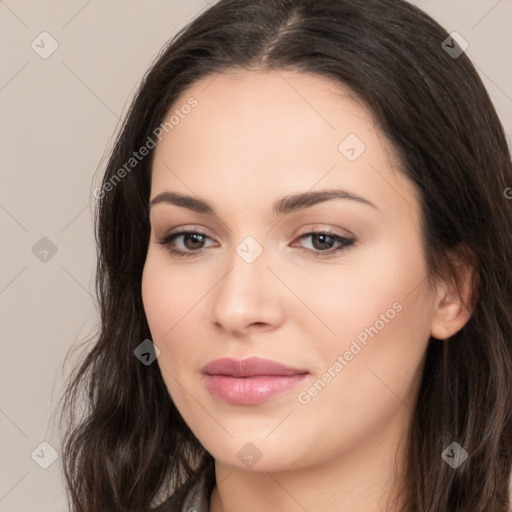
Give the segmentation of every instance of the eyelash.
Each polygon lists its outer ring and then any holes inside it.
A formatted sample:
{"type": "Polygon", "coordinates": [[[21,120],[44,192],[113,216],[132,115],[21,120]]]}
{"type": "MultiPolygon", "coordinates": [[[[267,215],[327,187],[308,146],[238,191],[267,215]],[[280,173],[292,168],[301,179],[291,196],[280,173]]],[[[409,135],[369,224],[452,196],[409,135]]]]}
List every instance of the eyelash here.
{"type": "MultiPolygon", "coordinates": [[[[356,239],[344,237],[328,231],[313,231],[302,234],[297,238],[300,239],[316,235],[327,235],[331,237],[340,244],[337,248],[331,249],[324,251],[316,251],[309,249],[302,249],[315,258],[327,258],[332,257],[337,253],[346,249],[352,246],[356,243],[356,239]]],[[[206,233],[196,230],[191,230],[189,231],[183,231],[166,235],[165,237],[156,243],[167,246],[170,253],[178,257],[193,257],[201,254],[204,249],[202,249],[195,251],[183,251],[171,247],[171,243],[179,236],[190,234],[196,234],[207,238],[211,238],[206,233]]]]}

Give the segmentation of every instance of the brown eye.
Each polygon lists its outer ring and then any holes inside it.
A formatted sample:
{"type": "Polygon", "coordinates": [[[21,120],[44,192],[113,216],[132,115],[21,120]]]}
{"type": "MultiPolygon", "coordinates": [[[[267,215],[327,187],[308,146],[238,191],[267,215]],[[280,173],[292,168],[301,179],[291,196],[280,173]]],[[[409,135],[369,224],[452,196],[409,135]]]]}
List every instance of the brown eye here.
{"type": "Polygon", "coordinates": [[[156,243],[163,245],[168,246],[169,251],[173,254],[180,256],[193,256],[202,252],[205,247],[205,242],[210,239],[207,234],[199,231],[181,231],[183,232],[172,233],[166,236],[161,240],[156,243]]]}
{"type": "Polygon", "coordinates": [[[204,242],[204,235],[196,233],[188,233],[183,235],[183,244],[187,249],[194,250],[201,249],[204,242]]]}
{"type": "MultiPolygon", "coordinates": [[[[199,231],[181,231],[183,232],[172,233],[166,236],[160,241],[156,242],[168,247],[170,253],[177,256],[195,256],[201,254],[206,247],[205,244],[210,238],[207,234],[199,231]]],[[[328,232],[310,232],[300,236],[299,240],[311,239],[311,248],[303,248],[307,253],[315,257],[329,257],[340,251],[352,246],[355,242],[355,238],[349,238],[328,232]]]]}
{"type": "Polygon", "coordinates": [[[334,233],[326,232],[310,232],[300,236],[299,240],[311,239],[310,247],[305,249],[307,252],[316,257],[328,257],[355,244],[355,238],[349,238],[338,235],[334,233]]]}

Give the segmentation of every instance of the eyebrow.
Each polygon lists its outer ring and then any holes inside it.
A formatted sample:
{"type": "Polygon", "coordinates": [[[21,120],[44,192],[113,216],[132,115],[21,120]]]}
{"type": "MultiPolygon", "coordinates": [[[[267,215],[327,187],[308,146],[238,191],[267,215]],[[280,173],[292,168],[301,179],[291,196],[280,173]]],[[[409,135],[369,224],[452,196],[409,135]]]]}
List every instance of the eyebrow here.
{"type": "MultiPolygon", "coordinates": [[[[379,208],[370,201],[356,194],[341,190],[322,190],[324,191],[307,192],[286,196],[274,202],[272,210],[275,215],[282,214],[287,214],[296,211],[308,208],[322,202],[337,199],[345,199],[367,205],[377,209],[379,208]]],[[[161,203],[171,204],[191,210],[198,213],[216,215],[214,208],[207,201],[190,196],[174,192],[166,191],[159,194],[152,199],[150,203],[151,207],[161,203]]]]}

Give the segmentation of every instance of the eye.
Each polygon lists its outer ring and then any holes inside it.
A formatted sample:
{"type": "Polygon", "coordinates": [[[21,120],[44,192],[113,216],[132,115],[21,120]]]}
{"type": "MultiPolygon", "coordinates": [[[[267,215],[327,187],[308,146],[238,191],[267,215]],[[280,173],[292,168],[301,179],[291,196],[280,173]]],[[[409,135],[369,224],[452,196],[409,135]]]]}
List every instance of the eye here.
{"type": "MultiPolygon", "coordinates": [[[[202,253],[202,251],[209,246],[205,246],[206,241],[211,239],[206,233],[195,230],[172,233],[167,235],[156,243],[167,246],[170,253],[179,257],[187,257],[196,256],[202,253]]],[[[351,246],[356,242],[355,238],[350,238],[344,237],[335,233],[323,231],[313,231],[301,235],[297,240],[302,240],[311,239],[310,248],[303,248],[304,251],[314,257],[322,257],[327,258],[351,246]]]]}
{"type": "Polygon", "coordinates": [[[204,247],[206,239],[210,239],[206,233],[194,230],[192,231],[183,231],[167,235],[161,240],[156,243],[167,246],[169,251],[173,254],[179,256],[193,256],[201,252],[204,247]],[[182,248],[176,248],[174,245],[177,241],[182,248]]]}
{"type": "Polygon", "coordinates": [[[311,239],[310,248],[304,249],[314,257],[329,257],[355,244],[356,240],[353,238],[344,237],[335,233],[323,231],[314,231],[303,234],[299,238],[299,240],[311,239]]]}

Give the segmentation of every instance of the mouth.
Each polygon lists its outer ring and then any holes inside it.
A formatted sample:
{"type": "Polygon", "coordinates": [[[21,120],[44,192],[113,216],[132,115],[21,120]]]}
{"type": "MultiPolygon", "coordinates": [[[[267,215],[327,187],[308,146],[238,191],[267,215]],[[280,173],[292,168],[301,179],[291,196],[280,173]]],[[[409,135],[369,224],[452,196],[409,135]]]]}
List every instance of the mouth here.
{"type": "Polygon", "coordinates": [[[227,403],[241,405],[254,405],[262,403],[298,385],[309,373],[306,369],[293,368],[271,360],[253,357],[242,360],[236,360],[228,358],[216,359],[202,369],[206,386],[212,395],[227,403]]]}

